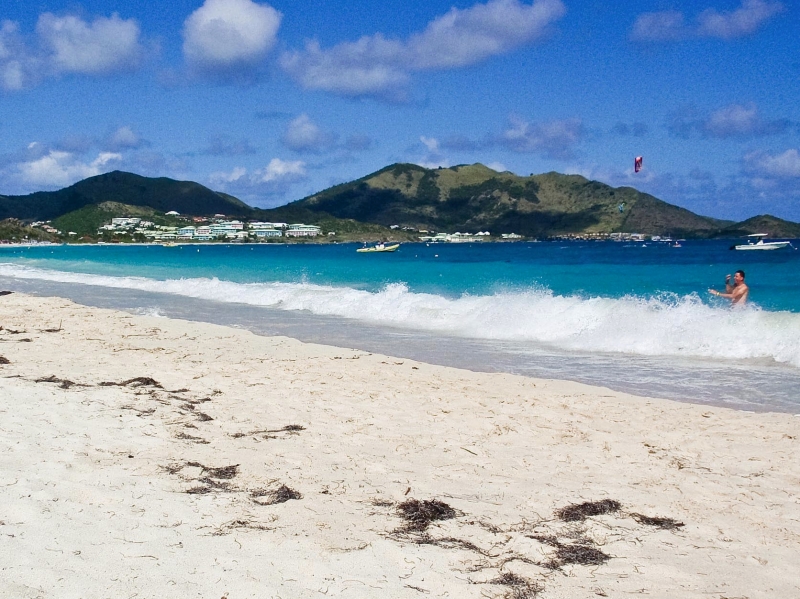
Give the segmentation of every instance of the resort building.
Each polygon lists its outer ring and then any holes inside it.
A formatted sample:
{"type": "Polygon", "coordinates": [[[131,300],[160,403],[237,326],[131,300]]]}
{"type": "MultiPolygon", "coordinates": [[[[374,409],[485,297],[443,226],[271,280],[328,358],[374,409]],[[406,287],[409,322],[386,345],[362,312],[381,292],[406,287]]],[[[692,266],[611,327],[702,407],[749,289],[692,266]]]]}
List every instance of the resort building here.
{"type": "Polygon", "coordinates": [[[288,225],[285,233],[287,237],[315,237],[321,233],[321,228],[317,226],[311,225],[301,224],[292,224],[288,225]]]}

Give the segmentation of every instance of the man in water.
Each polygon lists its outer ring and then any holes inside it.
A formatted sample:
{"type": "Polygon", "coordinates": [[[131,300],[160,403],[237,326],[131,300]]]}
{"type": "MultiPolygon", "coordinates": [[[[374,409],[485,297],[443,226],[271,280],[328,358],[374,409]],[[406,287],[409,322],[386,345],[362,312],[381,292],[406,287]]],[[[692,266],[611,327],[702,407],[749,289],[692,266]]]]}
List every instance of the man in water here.
{"type": "Polygon", "coordinates": [[[709,293],[716,296],[726,298],[731,300],[732,305],[743,305],[746,303],[749,291],[748,286],[744,283],[745,275],[744,270],[737,270],[734,275],[733,280],[733,284],[731,284],[731,275],[726,275],[726,289],[725,294],[713,289],[709,289],[709,293]]]}

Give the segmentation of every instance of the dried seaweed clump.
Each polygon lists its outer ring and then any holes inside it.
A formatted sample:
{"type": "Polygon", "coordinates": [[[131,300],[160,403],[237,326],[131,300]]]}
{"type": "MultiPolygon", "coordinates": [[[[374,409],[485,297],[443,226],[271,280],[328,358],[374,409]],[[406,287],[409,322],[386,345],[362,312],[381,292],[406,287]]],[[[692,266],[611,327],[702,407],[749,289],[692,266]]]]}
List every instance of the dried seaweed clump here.
{"type": "Polygon", "coordinates": [[[290,500],[297,500],[302,499],[302,494],[295,490],[285,485],[281,485],[280,487],[274,490],[266,490],[262,489],[251,491],[251,497],[260,505],[274,505],[286,502],[290,500]],[[259,499],[263,497],[267,499],[259,499]]]}
{"type": "Polygon", "coordinates": [[[60,379],[52,375],[51,376],[37,379],[34,381],[37,383],[45,382],[54,383],[60,383],[60,388],[64,389],[68,389],[73,386],[79,386],[84,387],[87,385],[76,383],[70,380],[64,379],[60,379]]]}
{"type": "Polygon", "coordinates": [[[0,365],[3,365],[10,364],[10,361],[6,358],[4,356],[0,356],[0,365]]]}
{"type": "Polygon", "coordinates": [[[429,525],[432,521],[453,519],[457,516],[456,510],[447,504],[438,500],[425,500],[421,501],[414,499],[410,499],[398,505],[397,509],[401,516],[406,520],[406,524],[403,528],[404,531],[411,531],[420,532],[426,530],[429,525]]]}
{"type": "Polygon", "coordinates": [[[592,565],[601,565],[607,562],[611,557],[597,548],[585,545],[560,545],[556,550],[554,557],[543,566],[552,569],[558,569],[567,564],[592,565]]]}
{"type": "Polygon", "coordinates": [[[510,588],[509,592],[505,595],[505,599],[533,599],[543,590],[542,586],[535,582],[524,578],[509,572],[507,572],[494,579],[490,580],[485,584],[491,584],[505,586],[510,588]]]}
{"type": "Polygon", "coordinates": [[[223,479],[233,479],[238,473],[239,464],[222,467],[217,468],[202,466],[203,473],[207,473],[208,476],[212,478],[223,479]]]}
{"type": "Polygon", "coordinates": [[[158,388],[162,388],[162,385],[150,377],[135,377],[119,383],[113,382],[101,382],[99,386],[124,386],[135,387],[150,386],[158,388]]]}
{"type": "Polygon", "coordinates": [[[591,516],[596,516],[619,511],[622,505],[617,501],[609,499],[605,499],[597,502],[587,502],[579,504],[573,504],[560,509],[556,511],[557,517],[563,521],[568,522],[573,522],[582,521],[591,516]]]}
{"type": "Polygon", "coordinates": [[[666,530],[675,530],[684,526],[684,523],[671,518],[661,517],[651,517],[637,513],[631,513],[630,516],[639,523],[645,525],[657,527],[666,530]]]}

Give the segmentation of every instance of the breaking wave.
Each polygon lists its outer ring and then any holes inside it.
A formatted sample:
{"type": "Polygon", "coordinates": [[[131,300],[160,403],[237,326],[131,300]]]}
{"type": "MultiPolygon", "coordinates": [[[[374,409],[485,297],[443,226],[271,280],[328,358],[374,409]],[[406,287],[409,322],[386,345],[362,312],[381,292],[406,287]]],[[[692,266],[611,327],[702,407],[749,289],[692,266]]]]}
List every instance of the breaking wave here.
{"type": "Polygon", "coordinates": [[[457,298],[411,292],[404,284],[390,284],[377,292],[305,283],[235,283],[212,278],[158,280],[138,277],[116,277],[41,269],[13,264],[0,264],[0,276],[155,292],[229,303],[237,303],[344,318],[376,324],[481,339],[524,341],[569,351],[606,352],[651,356],[675,356],[720,359],[768,360],[800,368],[800,314],[766,311],[753,306],[734,310],[706,305],[696,294],[684,296],[667,294],[656,297],[629,296],[617,299],[574,295],[556,295],[545,289],[496,293],[492,295],[467,295],[457,298]]]}

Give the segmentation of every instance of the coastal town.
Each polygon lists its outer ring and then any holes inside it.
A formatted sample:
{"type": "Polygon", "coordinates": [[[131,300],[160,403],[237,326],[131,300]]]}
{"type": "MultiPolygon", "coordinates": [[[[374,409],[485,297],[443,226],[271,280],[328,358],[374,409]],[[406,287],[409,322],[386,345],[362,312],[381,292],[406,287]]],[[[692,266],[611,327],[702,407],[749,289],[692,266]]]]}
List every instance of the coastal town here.
{"type": "MultiPolygon", "coordinates": [[[[182,216],[176,210],[163,214],[171,220],[171,224],[160,224],[146,218],[129,216],[114,216],[97,228],[96,236],[80,235],[73,231],[63,231],[54,227],[52,221],[36,221],[31,223],[30,227],[60,238],[67,242],[82,243],[185,243],[210,242],[244,243],[302,241],[322,239],[329,241],[335,240],[336,231],[327,231],[315,224],[253,221],[231,219],[219,213],[212,217],[182,216]]],[[[401,230],[422,243],[470,243],[492,241],[539,241],[513,232],[494,235],[489,231],[465,232],[439,232],[391,224],[389,231],[401,230]]],[[[645,235],[638,233],[580,233],[555,236],[553,240],[570,241],[673,241],[670,237],[645,235]]],[[[15,241],[25,243],[37,243],[36,239],[20,239],[15,241]]],[[[7,243],[12,240],[2,240],[7,243]]]]}

